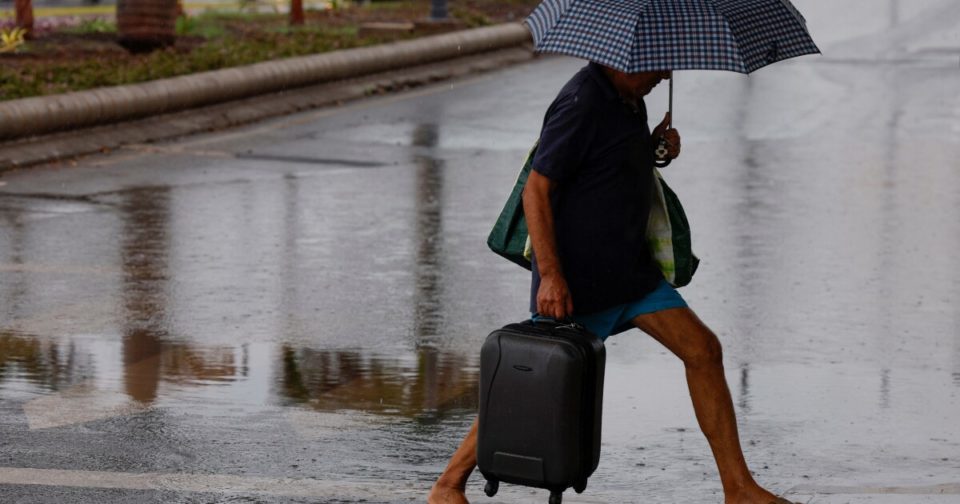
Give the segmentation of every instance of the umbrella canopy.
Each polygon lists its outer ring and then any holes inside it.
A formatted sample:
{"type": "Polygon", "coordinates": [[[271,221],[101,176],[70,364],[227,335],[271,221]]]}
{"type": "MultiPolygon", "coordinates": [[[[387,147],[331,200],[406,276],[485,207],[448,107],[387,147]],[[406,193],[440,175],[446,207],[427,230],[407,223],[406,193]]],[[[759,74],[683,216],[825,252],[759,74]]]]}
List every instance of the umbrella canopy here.
{"type": "Polygon", "coordinates": [[[558,53],[590,60],[627,73],[653,71],[695,69],[722,70],[749,73],[774,62],[802,55],[820,52],[808,33],[804,19],[788,0],[544,0],[526,20],[538,51],[558,53]]]}

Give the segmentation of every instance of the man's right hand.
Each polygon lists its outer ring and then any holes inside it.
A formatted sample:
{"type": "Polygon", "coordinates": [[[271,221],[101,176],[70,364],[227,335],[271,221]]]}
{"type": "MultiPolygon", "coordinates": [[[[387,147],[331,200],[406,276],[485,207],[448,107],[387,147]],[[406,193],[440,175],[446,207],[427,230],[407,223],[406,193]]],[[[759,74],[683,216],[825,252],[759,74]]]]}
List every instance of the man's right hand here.
{"type": "Polygon", "coordinates": [[[550,317],[559,321],[565,319],[573,314],[573,305],[571,296],[565,279],[562,275],[557,273],[541,277],[541,280],[537,294],[537,311],[540,316],[550,317]]]}
{"type": "Polygon", "coordinates": [[[556,245],[553,216],[549,195],[557,187],[557,183],[533,169],[530,173],[523,194],[523,207],[541,281],[536,297],[537,311],[539,315],[560,320],[565,319],[573,314],[572,298],[566,281],[562,273],[556,245]]]}

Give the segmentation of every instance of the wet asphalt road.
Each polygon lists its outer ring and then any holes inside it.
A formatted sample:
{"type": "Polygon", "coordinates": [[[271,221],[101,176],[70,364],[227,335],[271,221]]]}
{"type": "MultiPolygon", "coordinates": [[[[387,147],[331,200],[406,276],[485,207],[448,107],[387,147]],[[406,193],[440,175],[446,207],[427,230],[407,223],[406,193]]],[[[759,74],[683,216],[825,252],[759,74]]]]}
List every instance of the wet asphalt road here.
{"type": "MultiPolygon", "coordinates": [[[[165,144],[126,149],[69,165],[6,173],[0,181],[0,502],[413,502],[422,498],[475,415],[478,348],[490,329],[525,316],[528,278],[524,271],[486,251],[484,241],[553,95],[581,62],[545,59],[484,77],[165,144]]],[[[721,338],[748,460],[761,482],[806,503],[959,503],[960,484],[960,164],[960,11],[952,0],[907,2],[798,0],[825,55],[777,65],[747,77],[708,72],[678,73],[675,123],[684,138],[684,155],[664,173],[687,207],[702,268],[682,295],[721,338]]],[[[722,501],[715,467],[693,417],[679,361],[637,331],[610,339],[602,461],[585,494],[565,498],[570,502],[716,503],[722,501]]],[[[543,502],[547,494],[504,487],[495,499],[483,497],[478,477],[467,492],[477,502],[543,502]]],[[[652,119],[663,117],[665,89],[647,98],[652,119]]]]}

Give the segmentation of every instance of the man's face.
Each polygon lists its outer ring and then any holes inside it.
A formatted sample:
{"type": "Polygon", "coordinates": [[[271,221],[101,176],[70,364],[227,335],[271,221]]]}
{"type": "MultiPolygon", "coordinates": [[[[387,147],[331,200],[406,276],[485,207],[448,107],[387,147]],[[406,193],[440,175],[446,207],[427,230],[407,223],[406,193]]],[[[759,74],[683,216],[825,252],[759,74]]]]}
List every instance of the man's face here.
{"type": "Polygon", "coordinates": [[[670,71],[665,71],[630,73],[630,74],[611,69],[609,69],[608,73],[614,86],[621,94],[628,98],[639,99],[650,93],[654,87],[662,81],[670,78],[670,71]]]}

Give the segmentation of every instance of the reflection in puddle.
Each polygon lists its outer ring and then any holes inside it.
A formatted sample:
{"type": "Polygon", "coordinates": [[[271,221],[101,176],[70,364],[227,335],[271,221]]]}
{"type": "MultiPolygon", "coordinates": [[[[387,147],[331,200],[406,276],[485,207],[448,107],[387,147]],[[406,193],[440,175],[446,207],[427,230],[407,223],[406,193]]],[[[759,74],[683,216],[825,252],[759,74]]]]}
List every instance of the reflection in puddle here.
{"type": "MultiPolygon", "coordinates": [[[[82,290],[96,284],[98,298],[92,297],[109,317],[71,313],[70,318],[103,318],[103,332],[91,331],[89,337],[69,332],[70,324],[61,308],[37,314],[37,320],[51,320],[38,337],[0,326],[0,342],[0,392],[58,393],[46,396],[44,401],[28,398],[34,417],[44,409],[66,411],[73,424],[179,403],[212,404],[212,408],[228,407],[232,400],[246,406],[296,405],[320,415],[352,413],[416,419],[425,424],[476,408],[477,363],[463,354],[438,349],[445,322],[444,202],[445,166],[434,154],[441,133],[437,124],[418,124],[411,133],[414,190],[403,196],[412,202],[408,252],[413,270],[410,298],[405,298],[403,310],[409,310],[413,341],[402,345],[399,354],[385,354],[365,348],[326,350],[322,342],[284,343],[283,327],[275,327],[278,343],[255,343],[254,364],[247,344],[203,344],[204,335],[179,320],[185,281],[177,257],[205,258],[180,238],[201,224],[182,215],[185,189],[165,186],[135,187],[111,193],[116,201],[103,216],[105,255],[92,260],[89,272],[101,268],[110,274],[74,277],[82,290]],[[229,400],[207,401],[219,395],[229,400]]],[[[291,285],[298,285],[297,257],[290,254],[298,232],[310,224],[290,217],[300,215],[297,179],[285,178],[287,213],[284,246],[277,252],[289,273],[282,281],[282,309],[297,305],[291,285]]],[[[13,282],[2,285],[8,311],[26,296],[13,282]]],[[[23,254],[16,235],[4,260],[21,263],[23,254]]],[[[34,425],[61,425],[49,418],[35,421],[34,425]]],[[[26,284],[32,273],[24,271],[16,276],[26,284]]],[[[72,292],[63,302],[73,305],[78,299],[72,292]]]]}
{"type": "Polygon", "coordinates": [[[350,411],[366,414],[410,418],[429,423],[476,408],[478,371],[476,363],[461,355],[425,348],[414,354],[378,355],[360,351],[330,351],[296,347],[264,345],[256,350],[274,354],[274,374],[249,372],[246,347],[207,347],[177,343],[161,343],[143,333],[130,333],[121,342],[106,344],[85,339],[53,341],[7,333],[0,336],[0,391],[32,390],[59,393],[46,402],[71,411],[70,418],[98,419],[106,416],[97,410],[113,411],[131,401],[146,408],[162,399],[167,404],[206,401],[210,386],[227,387],[234,391],[222,390],[223,397],[240,398],[222,403],[227,409],[242,404],[265,407],[271,404],[304,405],[318,412],[343,413],[350,411]],[[254,398],[258,390],[271,390],[269,396],[254,398]]]}
{"type": "MultiPolygon", "coordinates": [[[[416,164],[416,190],[415,195],[416,229],[415,312],[415,335],[419,344],[428,344],[436,338],[443,324],[442,268],[443,196],[444,181],[443,174],[443,161],[432,157],[418,156],[414,160],[416,164]]],[[[412,144],[427,149],[435,148],[439,140],[439,128],[434,124],[420,124],[414,129],[412,144]]]]}
{"type": "Polygon", "coordinates": [[[125,335],[123,342],[123,379],[125,391],[132,399],[146,403],[152,403],[157,397],[157,391],[160,378],[160,354],[162,347],[160,342],[152,332],[141,330],[134,330],[125,335]]]}
{"type": "MultiPolygon", "coordinates": [[[[184,344],[163,345],[160,355],[147,360],[157,360],[159,373],[165,382],[187,385],[201,385],[229,383],[241,379],[247,375],[247,369],[238,359],[238,349],[232,348],[199,348],[184,344]]],[[[245,349],[239,349],[240,359],[245,355],[245,349]]]]}
{"type": "Polygon", "coordinates": [[[73,344],[60,345],[31,336],[22,335],[9,331],[1,331],[0,336],[0,386],[5,382],[23,382],[40,385],[45,389],[55,391],[69,384],[74,376],[87,373],[89,368],[78,366],[73,344]]]}
{"type": "Polygon", "coordinates": [[[435,420],[452,411],[475,408],[478,399],[477,390],[478,371],[474,363],[454,354],[443,354],[433,349],[424,349],[409,357],[391,357],[371,355],[356,351],[327,351],[285,346],[281,350],[283,358],[282,373],[278,380],[284,397],[298,403],[306,403],[315,409],[325,411],[356,410],[370,413],[411,417],[426,421],[435,420]]]}
{"type": "Polygon", "coordinates": [[[744,364],[740,369],[738,397],[738,401],[737,405],[741,411],[747,414],[751,413],[750,377],[750,364],[744,364]]]}
{"type": "Polygon", "coordinates": [[[202,347],[181,343],[162,343],[146,333],[134,332],[126,336],[118,349],[115,344],[96,343],[88,339],[55,340],[0,331],[0,389],[9,384],[25,384],[45,390],[60,391],[84,383],[123,383],[123,392],[136,401],[149,402],[156,401],[160,384],[197,385],[223,384],[243,379],[248,373],[244,358],[247,349],[238,349],[227,347],[202,347]],[[119,366],[109,361],[120,353],[122,357],[119,366]]]}
{"type": "Polygon", "coordinates": [[[125,392],[134,400],[144,403],[152,403],[157,397],[157,389],[160,379],[160,355],[163,349],[161,339],[164,334],[164,321],[166,309],[165,287],[167,276],[169,201],[169,188],[129,190],[121,207],[124,225],[122,233],[121,258],[123,269],[124,328],[123,347],[124,381],[125,392]]]}

